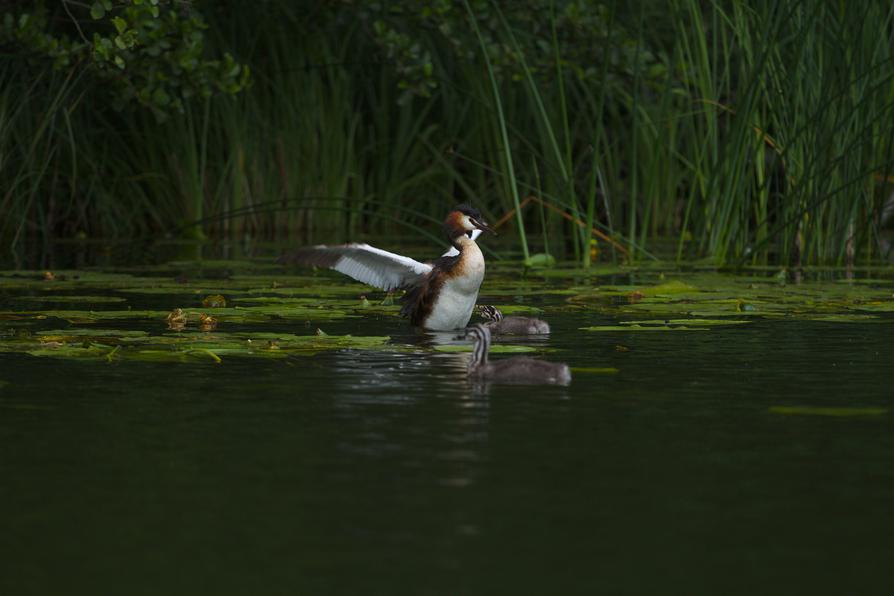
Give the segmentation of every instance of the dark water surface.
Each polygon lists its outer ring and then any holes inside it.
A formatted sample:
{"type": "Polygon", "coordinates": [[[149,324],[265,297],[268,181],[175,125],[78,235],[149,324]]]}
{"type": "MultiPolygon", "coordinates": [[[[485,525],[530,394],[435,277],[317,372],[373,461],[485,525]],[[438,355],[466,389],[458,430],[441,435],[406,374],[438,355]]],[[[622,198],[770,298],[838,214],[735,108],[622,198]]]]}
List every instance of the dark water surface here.
{"type": "MultiPolygon", "coordinates": [[[[227,359],[223,364],[71,361],[0,352],[0,480],[0,594],[21,594],[890,594],[894,588],[894,424],[894,322],[888,314],[872,324],[763,319],[704,332],[582,332],[578,327],[616,324],[612,313],[560,312],[546,315],[554,329],[541,356],[577,367],[616,367],[618,374],[576,373],[571,387],[470,387],[465,378],[465,355],[419,349],[400,352],[341,350],[277,360],[227,359]],[[788,411],[779,407],[849,409],[788,411]]],[[[391,336],[394,343],[421,346],[430,340],[392,317],[370,317],[332,322],[327,332],[391,336]]],[[[281,332],[306,333],[301,323],[282,322],[281,332]]]]}

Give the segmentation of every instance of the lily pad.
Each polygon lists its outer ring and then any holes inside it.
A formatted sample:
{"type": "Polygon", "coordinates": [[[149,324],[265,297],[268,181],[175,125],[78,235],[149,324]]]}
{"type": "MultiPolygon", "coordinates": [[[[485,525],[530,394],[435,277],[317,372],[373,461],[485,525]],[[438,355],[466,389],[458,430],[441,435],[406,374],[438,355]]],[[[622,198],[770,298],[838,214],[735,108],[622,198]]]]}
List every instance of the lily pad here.
{"type": "Polygon", "coordinates": [[[580,327],[579,330],[595,332],[644,332],[667,331],[707,331],[710,329],[706,327],[674,326],[664,326],[650,325],[646,326],[638,325],[607,325],[601,326],[580,327]]]}
{"type": "Polygon", "coordinates": [[[619,323],[623,325],[647,326],[664,325],[683,325],[691,327],[696,326],[714,326],[746,324],[752,321],[737,319],[711,319],[687,318],[685,319],[663,319],[628,321],[623,321],[619,323]]]}
{"type": "Polygon", "coordinates": [[[855,306],[854,310],[869,312],[885,313],[894,312],[894,300],[890,301],[884,302],[872,302],[855,306]]]}
{"type": "Polygon", "coordinates": [[[617,275],[630,271],[621,267],[608,265],[595,265],[586,269],[577,267],[565,268],[554,268],[542,271],[537,271],[535,275],[545,278],[580,278],[617,275]]]}
{"type": "Polygon", "coordinates": [[[140,287],[133,287],[115,288],[116,292],[131,294],[160,295],[199,295],[203,297],[207,295],[236,294],[243,294],[248,290],[242,290],[235,288],[228,288],[224,289],[217,286],[201,285],[178,284],[167,282],[163,284],[140,287]]]}
{"type": "Polygon", "coordinates": [[[145,337],[149,336],[149,332],[138,330],[110,329],[82,328],[70,328],[62,330],[49,330],[39,331],[34,334],[43,338],[47,336],[56,337],[88,338],[95,337],[131,337],[145,337]]]}
{"type": "Polygon", "coordinates": [[[872,407],[824,407],[802,406],[774,406],[769,408],[770,413],[786,415],[807,415],[812,416],[845,417],[881,416],[889,413],[888,408],[872,407]]]}
{"type": "Polygon", "coordinates": [[[125,298],[113,296],[88,296],[66,295],[43,295],[39,296],[19,296],[15,297],[15,301],[36,302],[71,303],[119,303],[126,302],[125,298]]]}
{"type": "Polygon", "coordinates": [[[40,320],[50,318],[57,318],[74,323],[90,323],[105,320],[150,319],[163,320],[167,313],[163,311],[145,310],[123,310],[101,311],[55,310],[47,310],[45,311],[13,312],[0,312],[0,318],[8,316],[20,319],[33,319],[40,320]]]}
{"type": "Polygon", "coordinates": [[[117,333],[100,330],[68,329],[49,332],[23,339],[0,342],[0,351],[25,353],[33,356],[105,361],[136,360],[173,362],[206,361],[220,363],[227,357],[283,358],[292,355],[312,355],[322,351],[342,349],[383,349],[391,338],[386,336],[308,335],[257,333],[184,332],[153,335],[143,332],[117,333]]]}
{"type": "Polygon", "coordinates": [[[877,322],[882,318],[876,315],[862,314],[810,314],[812,315],[800,316],[797,319],[804,320],[822,322],[861,323],[866,322],[877,322]]]}
{"type": "Polygon", "coordinates": [[[672,295],[687,293],[700,292],[698,288],[678,280],[673,280],[653,286],[640,288],[637,291],[645,296],[672,295]]]}
{"type": "Polygon", "coordinates": [[[548,268],[556,266],[556,259],[552,255],[545,253],[537,253],[524,260],[524,266],[528,268],[548,268]]]}
{"type": "Polygon", "coordinates": [[[586,374],[609,375],[620,373],[619,369],[612,367],[570,367],[573,374],[586,374]]]}

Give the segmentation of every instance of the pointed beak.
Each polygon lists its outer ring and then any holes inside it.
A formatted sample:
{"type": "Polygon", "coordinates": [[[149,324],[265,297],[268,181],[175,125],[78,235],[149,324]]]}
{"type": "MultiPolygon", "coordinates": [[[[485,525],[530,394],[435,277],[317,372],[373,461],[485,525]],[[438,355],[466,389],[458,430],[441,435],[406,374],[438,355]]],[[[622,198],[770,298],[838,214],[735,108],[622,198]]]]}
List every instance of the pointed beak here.
{"type": "Polygon", "coordinates": [[[480,220],[474,218],[470,218],[471,222],[479,229],[489,232],[496,236],[497,234],[487,223],[480,220]]]}

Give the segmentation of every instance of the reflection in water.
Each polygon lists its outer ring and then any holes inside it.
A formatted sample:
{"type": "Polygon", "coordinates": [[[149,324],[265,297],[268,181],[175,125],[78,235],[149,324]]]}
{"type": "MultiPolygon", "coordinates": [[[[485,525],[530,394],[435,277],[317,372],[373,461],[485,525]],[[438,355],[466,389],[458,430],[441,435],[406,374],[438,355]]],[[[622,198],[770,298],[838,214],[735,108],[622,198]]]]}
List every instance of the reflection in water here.
{"type": "MultiPolygon", "coordinates": [[[[695,333],[579,332],[579,327],[633,318],[594,309],[566,313],[563,298],[554,298],[550,338],[506,340],[556,350],[536,355],[582,368],[617,367],[618,375],[576,374],[570,387],[476,386],[466,378],[467,353],[434,352],[431,346],[462,342],[453,334],[417,333],[391,318],[362,318],[330,323],[329,334],[391,335],[390,350],[336,350],[282,360],[223,359],[221,364],[88,363],[0,354],[0,508],[0,554],[5,562],[0,594],[58,593],[75,584],[88,593],[592,593],[718,593],[828,592],[884,593],[894,518],[894,418],[891,327],[894,319],[883,313],[872,324],[756,319],[748,324],[695,333]],[[862,407],[878,414],[859,416],[798,415],[862,407]]],[[[300,324],[281,322],[278,333],[311,333],[300,324]]]]}
{"type": "MultiPolygon", "coordinates": [[[[487,449],[489,437],[489,404],[486,391],[470,384],[467,374],[468,353],[433,353],[418,348],[436,343],[442,345],[456,343],[456,333],[416,334],[417,344],[398,346],[402,351],[382,353],[344,351],[333,356],[331,370],[337,382],[332,400],[344,408],[347,416],[361,420],[366,430],[360,434],[343,436],[338,445],[339,450],[351,456],[385,460],[396,457],[406,449],[400,446],[404,439],[392,435],[396,424],[415,417],[415,413],[407,413],[405,409],[416,410],[421,415],[432,407],[448,410],[441,413],[442,422],[439,432],[414,447],[414,455],[403,454],[401,466],[413,470],[425,460],[439,462],[438,467],[441,471],[434,480],[437,485],[456,489],[470,487],[482,473],[477,464],[483,459],[482,450],[487,449]],[[393,406],[400,406],[401,410],[392,410],[393,406]]],[[[473,524],[460,523],[458,533],[478,533],[473,524]]],[[[416,434],[416,428],[402,428],[399,436],[416,434]]]]}

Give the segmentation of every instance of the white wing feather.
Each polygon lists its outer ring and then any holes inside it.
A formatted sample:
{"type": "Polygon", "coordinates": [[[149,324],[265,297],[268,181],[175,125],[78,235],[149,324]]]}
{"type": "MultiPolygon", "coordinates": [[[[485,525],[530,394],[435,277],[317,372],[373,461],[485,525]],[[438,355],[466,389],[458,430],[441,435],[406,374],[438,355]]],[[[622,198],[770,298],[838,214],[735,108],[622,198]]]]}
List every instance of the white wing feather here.
{"type": "Polygon", "coordinates": [[[407,257],[376,248],[366,244],[353,243],[339,246],[320,245],[300,250],[301,257],[292,259],[309,264],[319,264],[349,276],[358,281],[388,291],[405,285],[432,271],[432,266],[407,257]]]}

